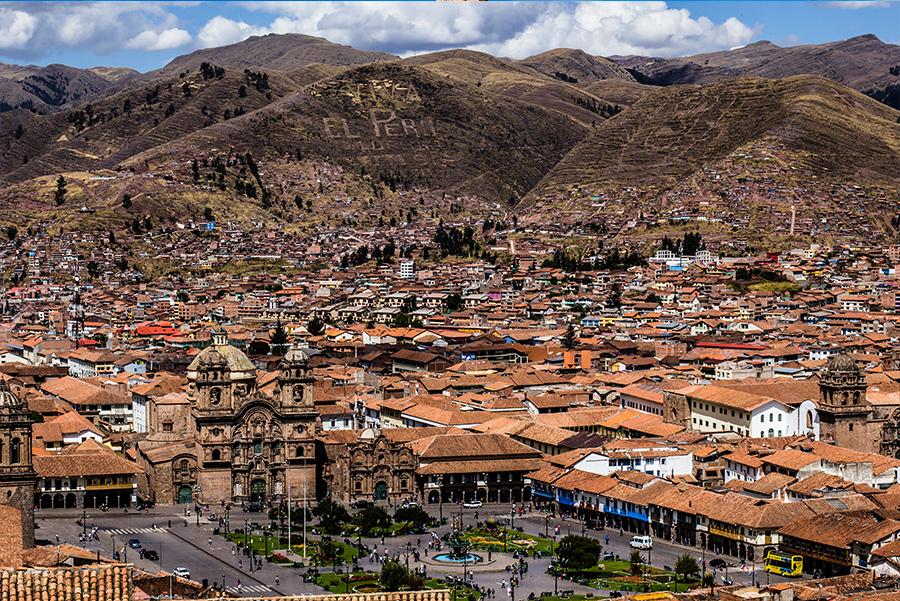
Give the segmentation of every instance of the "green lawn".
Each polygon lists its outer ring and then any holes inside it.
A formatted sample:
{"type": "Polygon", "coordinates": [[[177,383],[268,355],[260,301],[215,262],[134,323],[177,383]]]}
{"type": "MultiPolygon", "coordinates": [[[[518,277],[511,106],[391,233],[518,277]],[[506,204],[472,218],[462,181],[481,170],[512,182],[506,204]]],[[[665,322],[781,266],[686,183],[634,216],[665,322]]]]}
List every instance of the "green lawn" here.
{"type": "MultiPolygon", "coordinates": [[[[381,589],[379,585],[379,574],[374,572],[356,572],[350,575],[349,592],[379,592],[381,589]]],[[[347,576],[343,574],[323,573],[316,578],[316,584],[332,594],[346,593],[348,587],[347,576]]],[[[459,601],[470,599],[476,601],[481,598],[481,593],[458,586],[455,590],[455,598],[459,601]]],[[[432,590],[452,588],[446,582],[436,579],[427,579],[424,588],[432,590]]]]}
{"type": "Polygon", "coordinates": [[[503,528],[490,529],[486,528],[476,528],[463,533],[463,538],[471,544],[473,549],[488,550],[499,552],[527,551],[531,553],[538,550],[545,557],[550,554],[551,548],[555,549],[555,543],[550,539],[503,528]]]}
{"type": "MultiPolygon", "coordinates": [[[[242,545],[248,543],[257,555],[264,556],[267,552],[271,556],[274,551],[287,548],[287,537],[255,535],[247,537],[243,534],[237,533],[229,533],[224,537],[230,542],[242,545]]],[[[352,563],[357,554],[356,546],[345,544],[339,541],[334,541],[340,548],[340,557],[344,563],[352,563]]],[[[307,557],[310,564],[317,563],[318,541],[308,539],[307,557]]],[[[303,556],[303,545],[295,542],[303,539],[299,537],[292,537],[291,550],[298,555],[303,556]]]]}
{"type": "MultiPolygon", "coordinates": [[[[563,583],[569,581],[601,589],[620,591],[631,591],[640,592],[646,589],[650,591],[672,591],[676,577],[674,573],[666,571],[656,567],[644,566],[643,576],[632,576],[630,563],[626,561],[605,561],[592,568],[578,572],[563,570],[568,579],[564,581],[560,580],[559,588],[564,588],[563,583]]],[[[697,585],[697,580],[689,580],[686,584],[679,576],[678,592],[684,592],[697,585]]]]}

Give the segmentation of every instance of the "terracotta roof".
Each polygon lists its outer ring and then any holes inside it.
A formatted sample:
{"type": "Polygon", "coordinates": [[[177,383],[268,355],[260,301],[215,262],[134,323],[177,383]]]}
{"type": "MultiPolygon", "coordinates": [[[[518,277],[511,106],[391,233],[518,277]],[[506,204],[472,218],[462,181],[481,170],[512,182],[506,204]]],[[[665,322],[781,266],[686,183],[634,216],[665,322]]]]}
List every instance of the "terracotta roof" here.
{"type": "Polygon", "coordinates": [[[92,439],[88,439],[83,443],[75,447],[67,448],[58,454],[43,456],[34,456],[33,461],[36,472],[43,478],[56,477],[123,475],[139,474],[144,472],[138,465],[119,456],[112,451],[92,439]]]}
{"type": "Polygon", "coordinates": [[[39,568],[13,569],[0,567],[0,590],[3,598],[18,601],[46,601],[50,598],[54,601],[131,601],[133,575],[131,566],[118,564],[112,565],[96,565],[81,567],[39,568]]]}

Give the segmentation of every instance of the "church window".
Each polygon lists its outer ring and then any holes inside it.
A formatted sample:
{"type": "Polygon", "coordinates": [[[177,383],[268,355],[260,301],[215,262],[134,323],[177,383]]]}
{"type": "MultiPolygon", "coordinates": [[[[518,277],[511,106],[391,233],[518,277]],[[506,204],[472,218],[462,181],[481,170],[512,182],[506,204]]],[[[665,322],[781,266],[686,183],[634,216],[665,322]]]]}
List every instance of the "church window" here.
{"type": "Polygon", "coordinates": [[[813,415],[811,411],[808,411],[806,415],[806,427],[810,429],[814,428],[813,427],[813,415]]]}
{"type": "Polygon", "coordinates": [[[854,424],[853,423],[849,423],[848,426],[848,431],[852,432],[854,424]]]}
{"type": "Polygon", "coordinates": [[[173,430],[173,423],[169,421],[165,422],[163,422],[162,426],[162,430],[165,432],[172,432],[173,430]]]}
{"type": "Polygon", "coordinates": [[[221,430],[218,428],[213,428],[211,432],[214,437],[217,437],[221,435],[221,430]]]}
{"type": "Polygon", "coordinates": [[[210,389],[210,404],[214,406],[218,405],[221,400],[221,391],[218,387],[210,389]]]}
{"type": "Polygon", "coordinates": [[[260,440],[256,440],[253,445],[254,451],[254,453],[258,455],[262,454],[262,441],[260,440]]]}
{"type": "Polygon", "coordinates": [[[179,470],[183,472],[185,472],[189,470],[189,463],[187,459],[184,459],[179,462],[179,470]]]}
{"type": "Polygon", "coordinates": [[[214,461],[219,461],[221,458],[221,451],[217,449],[214,449],[211,454],[213,462],[214,461]]]}
{"type": "Polygon", "coordinates": [[[18,464],[21,459],[20,441],[18,438],[14,438],[11,442],[10,447],[10,464],[18,464]]]}
{"type": "Polygon", "coordinates": [[[362,482],[358,480],[354,482],[354,485],[355,491],[360,492],[362,489],[362,482]]]}
{"type": "Polygon", "coordinates": [[[304,456],[304,449],[302,446],[298,446],[295,450],[295,456],[299,458],[304,456]]]}
{"type": "Polygon", "coordinates": [[[777,421],[781,422],[782,420],[782,414],[779,413],[778,415],[778,419],[777,421]]]}
{"type": "Polygon", "coordinates": [[[408,482],[406,479],[402,479],[400,483],[400,487],[402,491],[406,491],[408,488],[408,482]]]}

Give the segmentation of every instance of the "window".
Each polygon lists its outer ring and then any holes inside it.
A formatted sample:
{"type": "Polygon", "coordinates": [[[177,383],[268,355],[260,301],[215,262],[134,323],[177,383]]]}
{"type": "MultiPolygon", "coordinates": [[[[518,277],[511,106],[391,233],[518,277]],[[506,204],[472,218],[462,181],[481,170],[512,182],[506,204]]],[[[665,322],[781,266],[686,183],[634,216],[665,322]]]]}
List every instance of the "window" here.
{"type": "Polygon", "coordinates": [[[253,445],[254,453],[258,455],[262,454],[262,441],[260,440],[256,440],[253,445]]]}
{"type": "Polygon", "coordinates": [[[214,449],[211,454],[212,460],[215,461],[219,461],[221,458],[221,454],[220,450],[216,449],[214,449]]]}
{"type": "Polygon", "coordinates": [[[361,492],[362,488],[362,482],[358,480],[354,482],[354,488],[356,492],[361,492]]]}
{"type": "Polygon", "coordinates": [[[173,430],[173,423],[169,421],[170,422],[163,422],[162,426],[162,430],[165,432],[172,432],[173,430]]]}
{"type": "Polygon", "coordinates": [[[853,423],[849,423],[848,426],[848,431],[852,432],[854,424],[853,423]]]}
{"type": "Polygon", "coordinates": [[[298,446],[295,450],[295,457],[299,458],[304,456],[304,449],[302,446],[298,446]]]}
{"type": "Polygon", "coordinates": [[[15,438],[11,441],[10,448],[10,464],[16,464],[20,463],[21,455],[20,445],[21,445],[19,438],[15,438]]]}
{"type": "Polygon", "coordinates": [[[782,415],[780,412],[778,415],[778,419],[777,421],[781,422],[782,420],[782,415]]]}
{"type": "Polygon", "coordinates": [[[404,479],[400,481],[400,487],[402,491],[406,491],[408,488],[408,481],[404,479]]]}

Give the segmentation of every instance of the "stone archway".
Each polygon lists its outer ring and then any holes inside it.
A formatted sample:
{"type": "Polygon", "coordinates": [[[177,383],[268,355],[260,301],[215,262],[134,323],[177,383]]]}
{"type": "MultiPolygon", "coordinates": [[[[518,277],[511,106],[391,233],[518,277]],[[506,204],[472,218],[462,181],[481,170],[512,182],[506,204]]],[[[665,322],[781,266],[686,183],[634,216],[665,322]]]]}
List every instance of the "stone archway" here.
{"type": "Polygon", "coordinates": [[[43,509],[47,509],[52,508],[52,498],[50,494],[45,494],[41,496],[40,503],[40,507],[43,509]]]}
{"type": "Polygon", "coordinates": [[[250,499],[252,503],[265,503],[267,495],[267,489],[265,480],[261,479],[254,479],[250,485],[250,499]]]}
{"type": "Polygon", "coordinates": [[[65,498],[65,506],[67,509],[76,508],[77,506],[77,496],[73,493],[68,493],[65,498]]]}
{"type": "Polygon", "coordinates": [[[382,501],[387,500],[388,496],[388,487],[387,483],[383,480],[379,480],[374,487],[374,501],[382,501]]]}
{"type": "Polygon", "coordinates": [[[193,499],[193,491],[191,487],[187,485],[183,485],[179,487],[177,495],[177,504],[190,504],[193,499]]]}

